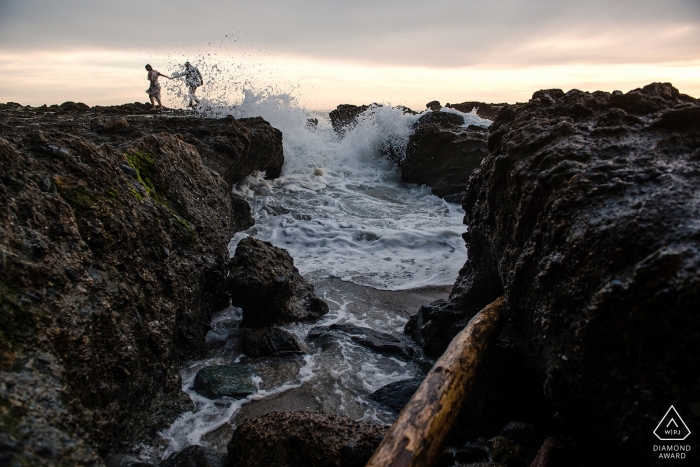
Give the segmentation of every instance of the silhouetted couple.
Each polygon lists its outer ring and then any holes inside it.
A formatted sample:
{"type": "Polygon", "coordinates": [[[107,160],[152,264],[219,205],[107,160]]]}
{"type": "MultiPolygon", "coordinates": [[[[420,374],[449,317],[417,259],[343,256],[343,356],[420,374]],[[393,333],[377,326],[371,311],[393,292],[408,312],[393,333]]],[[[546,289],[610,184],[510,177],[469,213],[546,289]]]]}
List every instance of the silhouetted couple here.
{"type": "Polygon", "coordinates": [[[185,65],[185,71],[180,73],[174,73],[172,77],[168,77],[153,69],[149,63],[145,67],[148,72],[147,78],[151,83],[147,91],[152,105],[151,111],[160,110],[165,109],[162,104],[160,95],[161,89],[158,79],[161,76],[170,79],[185,76],[185,82],[189,89],[188,96],[190,100],[188,106],[193,107],[200,102],[195,95],[196,89],[203,84],[203,79],[201,74],[197,68],[186,62],[185,65]],[[158,107],[155,106],[155,101],[158,101],[158,107]]]}

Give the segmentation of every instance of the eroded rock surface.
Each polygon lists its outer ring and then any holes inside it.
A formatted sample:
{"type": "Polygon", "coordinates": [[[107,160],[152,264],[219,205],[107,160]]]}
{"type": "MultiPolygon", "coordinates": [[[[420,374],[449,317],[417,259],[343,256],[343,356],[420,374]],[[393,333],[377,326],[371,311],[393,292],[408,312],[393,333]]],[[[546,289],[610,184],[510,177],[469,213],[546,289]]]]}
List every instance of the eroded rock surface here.
{"type": "Polygon", "coordinates": [[[498,104],[492,104],[474,101],[468,101],[463,103],[453,104],[447,103],[445,107],[454,109],[464,113],[470,113],[476,109],[476,113],[479,117],[490,120],[494,120],[501,108],[502,108],[509,104],[502,103],[498,104]]]}
{"type": "Polygon", "coordinates": [[[247,237],[239,242],[229,267],[229,275],[224,285],[225,290],[231,297],[232,304],[243,309],[243,319],[240,325],[250,327],[262,327],[293,322],[313,320],[327,313],[329,309],[326,303],[314,295],[312,285],[300,275],[288,251],[251,237],[247,237]]]}
{"type": "Polygon", "coordinates": [[[654,84],[626,93],[539,90],[526,105],[503,108],[491,128],[488,144],[491,154],[471,179],[464,204],[469,256],[448,302],[440,302],[421,311],[408,328],[436,355],[476,311],[503,293],[510,319],[499,344],[521,354],[527,371],[537,376],[558,427],[577,441],[588,456],[624,465],[650,464],[650,434],[672,402],[690,426],[700,423],[700,415],[693,404],[700,399],[700,388],[694,378],[700,371],[700,234],[700,103],[667,84],[654,84]]]}
{"type": "Polygon", "coordinates": [[[487,132],[485,128],[470,126],[466,129],[461,127],[464,123],[464,118],[458,114],[439,111],[425,113],[416,123],[414,133],[410,136],[405,153],[405,158],[400,163],[403,181],[410,183],[418,183],[430,186],[434,194],[453,202],[460,202],[466,190],[467,183],[471,174],[479,165],[488,152],[486,145],[487,132]]]}
{"type": "Polygon", "coordinates": [[[389,427],[356,422],[346,417],[302,412],[274,412],[261,417],[244,421],[236,430],[228,446],[229,467],[363,467],[385,435],[389,427]]]}
{"type": "MultiPolygon", "coordinates": [[[[241,121],[147,115],[141,103],[103,109],[72,103],[50,107],[32,108],[10,103],[0,105],[0,222],[0,409],[1,455],[10,461],[54,465],[60,458],[73,465],[100,464],[94,448],[102,455],[127,451],[133,444],[148,439],[193,404],[181,390],[179,363],[204,351],[204,339],[210,319],[212,298],[227,271],[229,238],[250,216],[229,194],[231,185],[205,163],[197,146],[186,142],[191,136],[203,148],[212,140],[186,132],[186,128],[208,128],[249,142],[249,150],[255,147],[256,131],[241,121]],[[45,354],[50,362],[39,369],[23,364],[45,354]]],[[[252,127],[266,127],[260,121],[252,127]]]]}

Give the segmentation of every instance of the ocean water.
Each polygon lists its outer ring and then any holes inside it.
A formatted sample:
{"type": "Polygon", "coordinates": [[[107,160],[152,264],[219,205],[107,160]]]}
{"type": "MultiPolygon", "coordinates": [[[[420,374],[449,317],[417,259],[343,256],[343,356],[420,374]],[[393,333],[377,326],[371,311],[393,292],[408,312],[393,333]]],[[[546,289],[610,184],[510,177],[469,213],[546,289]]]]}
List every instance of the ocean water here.
{"type": "MultiPolygon", "coordinates": [[[[306,410],[344,415],[354,419],[390,425],[397,415],[368,398],[369,394],[391,382],[422,377],[430,364],[415,347],[418,357],[408,360],[375,352],[354,342],[349,336],[339,335],[332,345],[321,346],[305,339],[311,327],[347,323],[392,334],[409,346],[414,345],[401,333],[408,316],[416,312],[418,305],[446,295],[453,282],[467,255],[461,235],[465,230],[462,208],[431,195],[429,187],[402,183],[397,166],[382,155],[381,147],[389,140],[396,148],[404,146],[418,117],[389,106],[374,107],[364,113],[341,140],[332,129],[327,113],[305,111],[289,95],[245,91],[243,101],[235,107],[204,101],[206,112],[211,116],[263,117],[283,133],[285,163],[280,178],[266,181],[263,174],[254,174],[233,189],[250,203],[257,225],[232,237],[229,249],[232,256],[240,240],[249,234],[288,250],[301,273],[315,284],[317,294],[328,302],[331,312],[317,322],[284,325],[303,344],[306,354],[297,357],[250,359],[240,351],[240,310],[231,307],[215,316],[207,340],[211,350],[207,359],[187,363],[182,371],[183,389],[194,402],[195,411],[184,413],[151,444],[137,447],[145,460],[158,460],[195,443],[223,451],[237,423],[246,418],[275,410],[306,410]],[[257,392],[243,400],[208,400],[190,389],[197,371],[205,366],[234,362],[250,363],[256,375],[257,392]],[[319,119],[316,126],[307,121],[312,118],[319,119]]],[[[463,114],[467,124],[487,126],[491,123],[473,114],[463,114]]]]}

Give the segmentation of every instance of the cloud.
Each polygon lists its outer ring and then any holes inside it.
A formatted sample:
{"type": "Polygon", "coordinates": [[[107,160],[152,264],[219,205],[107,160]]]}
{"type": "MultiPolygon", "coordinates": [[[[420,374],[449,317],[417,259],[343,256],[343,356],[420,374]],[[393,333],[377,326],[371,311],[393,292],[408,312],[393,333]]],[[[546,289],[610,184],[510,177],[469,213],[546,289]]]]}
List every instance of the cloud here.
{"type": "Polygon", "coordinates": [[[424,1],[408,0],[358,1],[324,0],[260,0],[256,2],[201,0],[197,2],[177,0],[122,0],[118,2],[98,0],[0,0],[0,47],[14,50],[90,48],[156,50],[205,50],[209,47],[261,49],[280,55],[343,63],[390,66],[418,66],[448,68],[480,65],[498,67],[599,63],[657,63],[690,60],[700,55],[700,3],[695,0],[643,0],[568,2],[552,0],[502,0],[487,2],[448,0],[424,1]]]}

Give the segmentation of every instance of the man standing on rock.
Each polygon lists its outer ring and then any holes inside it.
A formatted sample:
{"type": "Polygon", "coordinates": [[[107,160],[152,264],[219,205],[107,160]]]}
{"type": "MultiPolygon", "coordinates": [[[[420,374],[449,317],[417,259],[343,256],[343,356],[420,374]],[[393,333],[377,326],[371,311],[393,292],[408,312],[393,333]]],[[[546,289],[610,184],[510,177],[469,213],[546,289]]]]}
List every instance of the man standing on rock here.
{"type": "Polygon", "coordinates": [[[188,96],[190,99],[189,106],[193,107],[201,102],[195,96],[196,89],[203,85],[203,79],[201,74],[197,68],[193,66],[187,61],[185,64],[185,71],[180,73],[173,74],[173,78],[185,76],[186,85],[188,86],[189,90],[188,96]]]}
{"type": "Polygon", "coordinates": [[[162,76],[168,79],[173,79],[153,69],[149,63],[145,67],[148,72],[147,78],[151,83],[149,87],[146,92],[149,96],[152,106],[151,111],[155,111],[157,109],[155,105],[154,98],[158,103],[159,109],[161,112],[164,108],[161,102],[160,91],[161,90],[160,85],[158,82],[158,78],[162,76]]]}

